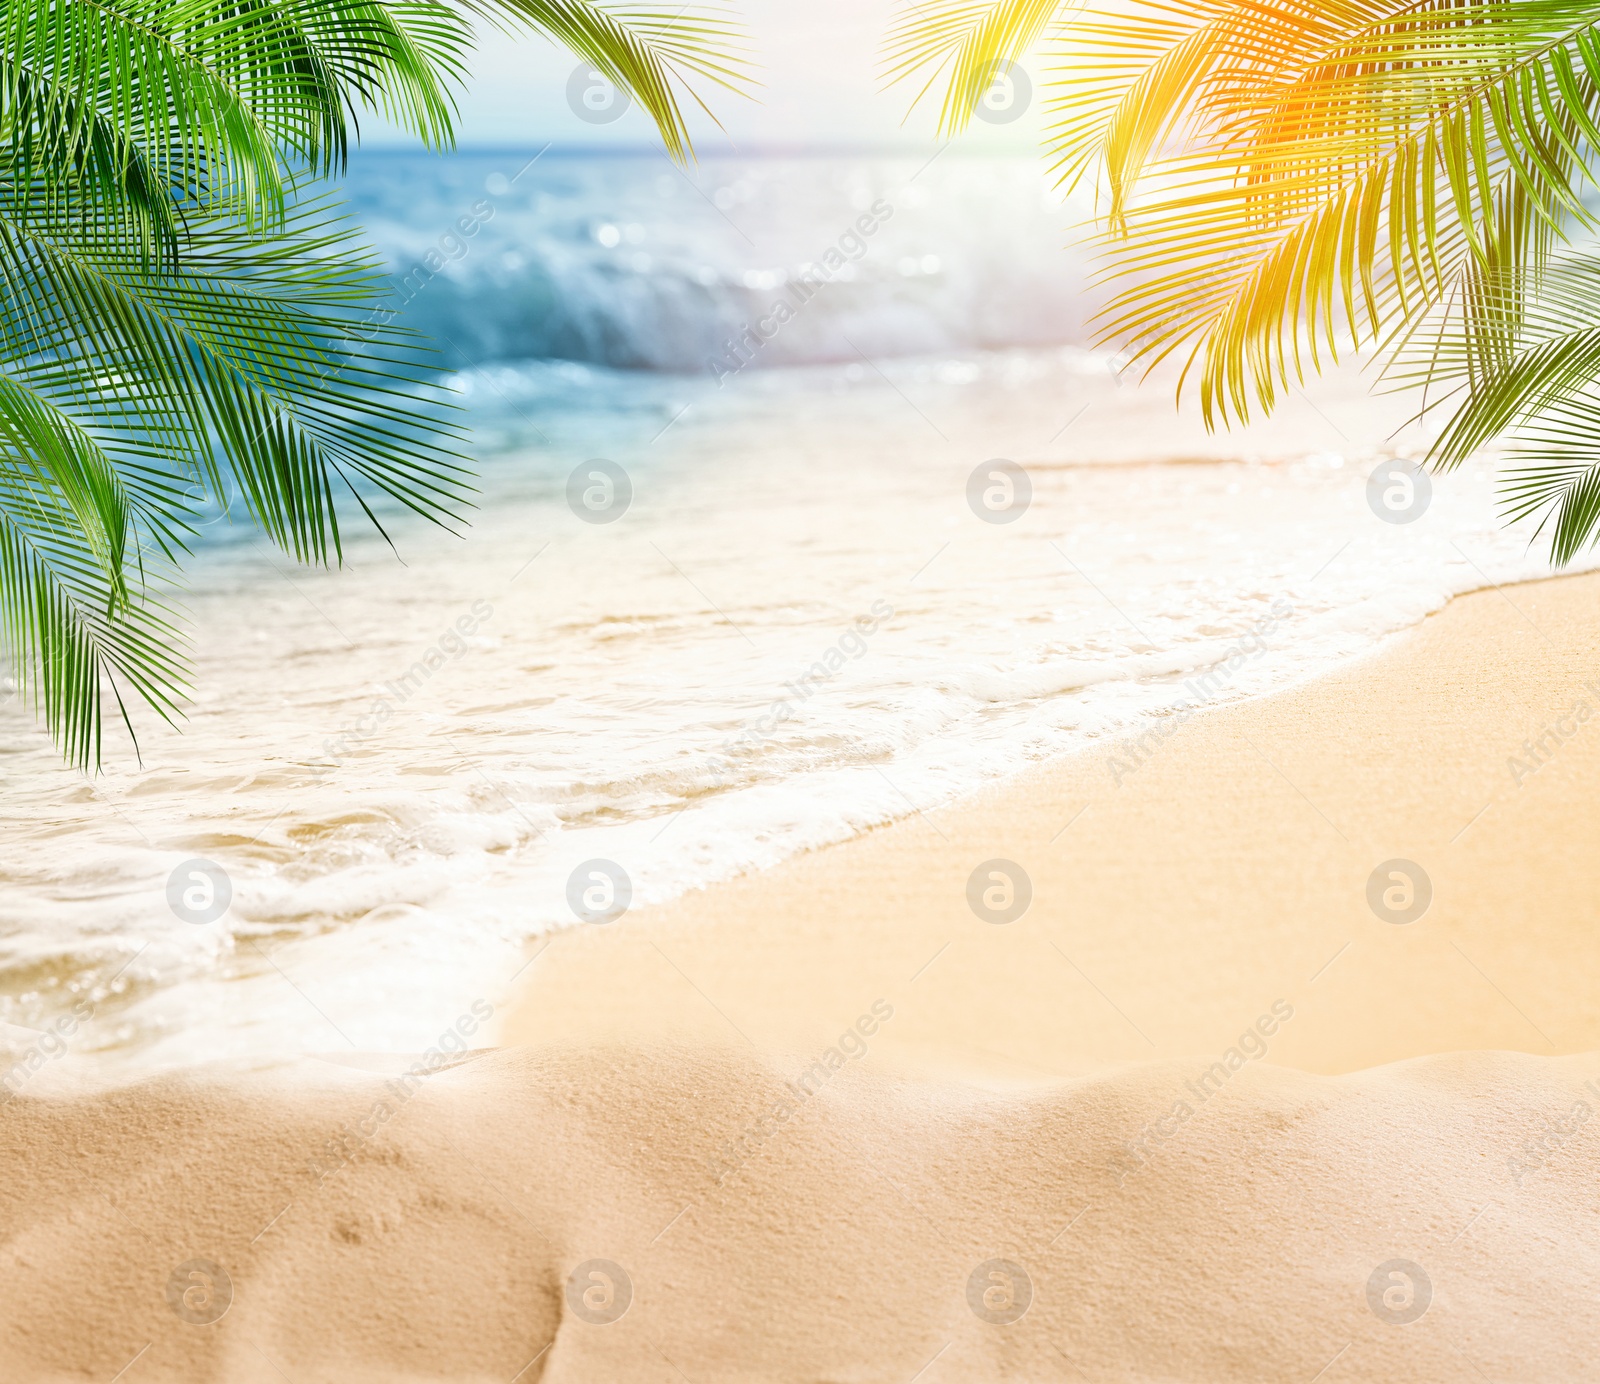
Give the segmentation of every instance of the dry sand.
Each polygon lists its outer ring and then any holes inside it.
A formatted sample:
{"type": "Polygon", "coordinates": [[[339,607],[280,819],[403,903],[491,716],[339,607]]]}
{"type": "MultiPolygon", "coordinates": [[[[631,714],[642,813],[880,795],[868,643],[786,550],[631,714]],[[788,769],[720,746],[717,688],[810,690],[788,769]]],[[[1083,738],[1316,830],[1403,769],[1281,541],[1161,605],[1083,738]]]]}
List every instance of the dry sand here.
{"type": "Polygon", "coordinates": [[[1600,578],[1576,578],[1465,598],[1369,660],[1289,693],[1191,718],[1116,784],[1105,750],[662,910],[559,936],[531,965],[501,1049],[400,1088],[372,1074],[311,1062],[268,1074],[212,1069],[106,1094],[77,1089],[63,1060],[0,1111],[0,1379],[23,1381],[504,1381],[794,1381],[798,1384],[1001,1380],[1589,1380],[1600,1315],[1600,948],[1593,784],[1600,782],[1600,578]],[[1014,923],[980,922],[966,902],[973,867],[1000,858],[1026,867],[1034,899],[1014,923]],[[1382,921],[1366,902],[1373,867],[1399,857],[1425,866],[1434,898],[1415,922],[1382,921]],[[1566,736],[1519,785],[1506,761],[1550,724],[1566,736]],[[1581,699],[1592,718],[1559,721],[1581,699]]]}
{"type": "MultiPolygon", "coordinates": [[[[798,1102],[774,1068],[733,1051],[520,1049],[498,1052],[431,1079],[348,1166],[319,1184],[305,1158],[392,1093],[372,1076],[169,1079],[108,1099],[17,1102],[0,1126],[0,1212],[8,1229],[0,1273],[0,1377],[10,1380],[198,1380],[267,1384],[752,1381],[1231,1380],[1333,1380],[1592,1379],[1600,1248],[1592,1173],[1597,1120],[1516,1181],[1504,1161],[1547,1118],[1562,1118],[1599,1062],[1499,1054],[1451,1055],[1334,1079],[1253,1065],[1207,1102],[1142,1172],[1118,1172],[1119,1144],[1195,1079],[1195,1063],[1165,1063],[1029,1092],[899,1083],[859,1063],[798,1102]],[[227,1313],[211,1324],[182,1320],[166,1297],[176,1270],[197,1260],[224,1267],[232,1283],[227,1313]],[[752,1153],[719,1181],[708,1162],[744,1136],[752,1153]],[[747,1136],[784,1101],[796,1108],[757,1141],[747,1136]],[[568,1276],[597,1259],[612,1284],[585,1275],[569,1297],[568,1276]]],[[[206,1282],[181,1275],[194,1317],[210,1317],[206,1282]]]]}

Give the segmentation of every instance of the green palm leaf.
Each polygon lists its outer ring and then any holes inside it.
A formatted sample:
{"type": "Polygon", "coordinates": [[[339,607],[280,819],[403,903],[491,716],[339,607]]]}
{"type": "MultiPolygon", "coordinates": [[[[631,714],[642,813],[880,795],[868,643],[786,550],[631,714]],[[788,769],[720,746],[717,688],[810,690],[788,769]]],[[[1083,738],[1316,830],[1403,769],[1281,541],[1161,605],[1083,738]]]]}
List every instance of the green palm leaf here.
{"type": "MultiPolygon", "coordinates": [[[[1567,254],[1553,261],[1541,276],[1537,295],[1524,294],[1521,285],[1505,285],[1502,312],[1515,326],[1506,334],[1512,346],[1486,365],[1483,353],[1449,332],[1438,333],[1395,362],[1392,372],[1398,382],[1424,383],[1439,394],[1429,399],[1429,408],[1452,410],[1431,452],[1435,466],[1445,471],[1460,465],[1481,448],[1505,435],[1509,456],[1526,464],[1509,471],[1500,485],[1508,519],[1514,522],[1540,515],[1539,532],[1550,530],[1552,559],[1563,564],[1600,536],[1600,325],[1600,262],[1590,256],[1567,254]]],[[[1483,289],[1490,309],[1495,287],[1483,289]]]]}
{"type": "Polygon", "coordinates": [[[183,687],[183,637],[160,604],[147,596],[128,602],[74,527],[63,522],[62,503],[18,464],[10,436],[0,442],[0,621],[13,677],[31,700],[66,757],[81,766],[100,762],[104,705],[109,697],[132,733],[123,692],[127,688],[169,721],[176,714],[183,687]]]}
{"type": "MultiPolygon", "coordinates": [[[[186,551],[191,510],[208,498],[242,495],[248,518],[300,561],[337,561],[341,551],[340,509],[348,504],[377,524],[370,497],[381,492],[428,519],[448,524],[461,519],[471,491],[449,412],[428,404],[423,386],[430,360],[423,345],[389,320],[381,266],[354,250],[350,232],[325,200],[291,201],[283,227],[269,239],[230,221],[191,226],[180,271],[156,276],[134,261],[76,255],[75,246],[0,222],[0,268],[12,290],[1,315],[0,438],[12,445],[11,488],[0,496],[0,507],[35,543],[31,565],[17,558],[8,571],[37,585],[62,568],[72,538],[83,560],[73,573],[74,648],[97,649],[126,609],[121,565],[131,534],[154,553],[173,558],[186,551]],[[105,617],[84,623],[89,559],[93,558],[106,589],[105,617]]],[[[7,640],[36,671],[51,654],[39,641],[61,630],[17,617],[3,626],[7,640]]],[[[131,685],[160,709],[174,703],[178,685],[153,686],[173,665],[146,655],[131,685]]],[[[124,665],[102,649],[95,659],[71,658],[66,668],[118,670],[124,665]]],[[[80,737],[67,747],[81,756],[89,744],[80,737]]]]}
{"type": "Polygon", "coordinates": [[[377,499],[449,528],[462,523],[472,495],[459,426],[432,381],[438,365],[424,343],[395,322],[380,266],[308,180],[342,168],[363,111],[380,111],[433,146],[448,144],[473,12],[537,29],[566,44],[641,101],[676,158],[690,149],[679,93],[697,75],[734,88],[745,80],[734,23],[720,12],[615,11],[580,0],[466,0],[459,9],[428,0],[57,0],[43,5],[0,0],[0,458],[0,638],[15,675],[70,761],[100,763],[105,709],[114,703],[131,732],[129,695],[173,720],[184,696],[183,639],[160,600],[192,542],[197,507],[239,495],[239,514],[301,562],[339,562],[347,513],[385,530],[377,499]]]}
{"type": "Polygon", "coordinates": [[[1511,520],[1543,515],[1537,532],[1550,531],[1552,561],[1563,565],[1600,535],[1600,399],[1592,391],[1550,406],[1518,439],[1514,454],[1536,464],[1518,468],[1501,487],[1511,520]]]}
{"type": "Polygon", "coordinates": [[[748,89],[751,79],[742,26],[726,8],[691,4],[665,11],[600,5],[588,0],[462,0],[464,7],[503,28],[534,30],[562,44],[632,96],[651,117],[670,155],[682,161],[691,151],[691,140],[677,88],[682,84],[695,104],[710,115],[710,110],[685,79],[694,74],[736,93],[748,89]]]}
{"type": "Polygon", "coordinates": [[[94,439],[75,421],[13,379],[0,377],[0,465],[4,465],[8,490],[35,516],[48,515],[52,532],[72,535],[93,557],[106,579],[113,608],[127,608],[127,594],[123,565],[129,537],[129,496],[115,467],[94,439]]]}

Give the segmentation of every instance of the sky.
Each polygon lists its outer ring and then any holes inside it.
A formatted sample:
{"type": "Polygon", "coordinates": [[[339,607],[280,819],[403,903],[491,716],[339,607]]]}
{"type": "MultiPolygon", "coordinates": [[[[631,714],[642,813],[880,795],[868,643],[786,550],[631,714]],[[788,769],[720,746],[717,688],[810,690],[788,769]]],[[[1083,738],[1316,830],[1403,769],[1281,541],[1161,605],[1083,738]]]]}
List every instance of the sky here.
{"type": "MultiPolygon", "coordinates": [[[[726,134],[702,117],[694,122],[696,144],[702,153],[777,146],[934,147],[936,106],[931,96],[905,120],[915,88],[906,83],[884,93],[878,70],[880,42],[899,4],[896,0],[743,0],[736,8],[750,29],[761,85],[748,100],[701,82],[726,134]]],[[[567,83],[578,63],[569,52],[540,37],[513,39],[489,31],[471,60],[472,79],[461,99],[461,145],[640,145],[654,141],[653,125],[636,107],[611,124],[597,125],[581,121],[567,105],[567,83]]],[[[961,141],[976,150],[1014,151],[1036,147],[1041,123],[1035,99],[1022,117],[1004,125],[976,122],[961,141]]],[[[369,131],[367,144],[390,146],[404,139],[382,129],[369,131]]]]}

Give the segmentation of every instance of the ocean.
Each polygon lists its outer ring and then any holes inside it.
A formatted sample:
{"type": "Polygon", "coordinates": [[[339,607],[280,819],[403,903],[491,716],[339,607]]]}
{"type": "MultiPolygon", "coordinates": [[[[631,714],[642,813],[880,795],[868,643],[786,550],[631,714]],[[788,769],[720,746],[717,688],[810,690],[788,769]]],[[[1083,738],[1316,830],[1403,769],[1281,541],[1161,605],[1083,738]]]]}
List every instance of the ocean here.
{"type": "Polygon", "coordinates": [[[346,180],[351,208],[391,270],[407,321],[436,341],[470,425],[480,492],[464,538],[401,519],[395,552],[373,535],[356,535],[340,572],[301,570],[225,515],[209,528],[181,599],[195,638],[195,700],[176,731],[134,708],[140,755],[115,737],[100,776],[66,770],[20,697],[0,704],[0,1024],[65,1033],[63,1045],[118,1072],[231,1056],[419,1050],[473,1004],[503,1005],[534,940],[557,928],[593,925],[936,805],[1064,754],[1101,756],[1108,795],[1134,767],[1122,749],[1160,718],[1276,691],[1372,651],[1467,590],[1548,573],[1531,531],[1500,526],[1491,459],[1430,482],[1413,474],[1427,436],[1354,368],[1294,391],[1276,418],[1241,432],[1208,434],[1166,377],[1140,385],[1122,357],[1092,346],[1093,267],[1076,245],[1086,207],[1058,196],[1036,159],[824,153],[709,159],[685,171],[649,151],[601,156],[531,150],[358,155],[346,180]]]}

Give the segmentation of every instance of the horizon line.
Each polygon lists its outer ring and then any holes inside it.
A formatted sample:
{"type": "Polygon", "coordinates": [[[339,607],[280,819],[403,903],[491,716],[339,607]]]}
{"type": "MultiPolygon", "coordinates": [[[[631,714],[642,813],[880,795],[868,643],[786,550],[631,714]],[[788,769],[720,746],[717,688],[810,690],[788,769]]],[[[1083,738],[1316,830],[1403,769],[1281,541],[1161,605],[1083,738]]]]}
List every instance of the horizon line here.
{"type": "MultiPolygon", "coordinates": [[[[783,158],[886,157],[911,159],[947,153],[965,157],[1003,157],[1038,156],[1043,152],[1036,148],[987,149],[951,141],[942,146],[933,142],[818,143],[763,142],[743,147],[695,151],[695,161],[724,158],[783,158]]],[[[418,155],[442,157],[457,155],[524,153],[541,149],[540,140],[464,142],[445,150],[432,150],[413,143],[360,144],[351,149],[351,158],[364,155],[418,155]]],[[[544,148],[544,157],[645,157],[666,154],[660,145],[649,141],[622,143],[547,142],[544,148]]]]}

